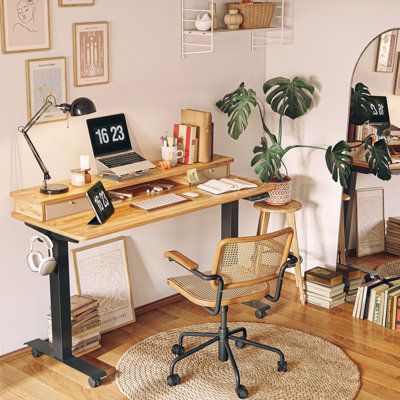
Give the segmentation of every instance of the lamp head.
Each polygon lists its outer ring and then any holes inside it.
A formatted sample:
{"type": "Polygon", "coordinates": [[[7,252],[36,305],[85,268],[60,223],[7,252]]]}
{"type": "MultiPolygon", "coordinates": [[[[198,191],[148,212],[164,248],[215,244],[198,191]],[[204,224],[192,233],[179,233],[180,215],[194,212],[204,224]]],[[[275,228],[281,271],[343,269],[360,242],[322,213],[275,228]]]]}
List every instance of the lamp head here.
{"type": "Polygon", "coordinates": [[[89,99],[84,97],[80,97],[72,102],[71,104],[66,104],[66,103],[59,105],[57,105],[57,108],[61,110],[65,113],[69,112],[72,118],[73,117],[82,116],[94,113],[96,112],[96,108],[93,102],[89,99]]]}

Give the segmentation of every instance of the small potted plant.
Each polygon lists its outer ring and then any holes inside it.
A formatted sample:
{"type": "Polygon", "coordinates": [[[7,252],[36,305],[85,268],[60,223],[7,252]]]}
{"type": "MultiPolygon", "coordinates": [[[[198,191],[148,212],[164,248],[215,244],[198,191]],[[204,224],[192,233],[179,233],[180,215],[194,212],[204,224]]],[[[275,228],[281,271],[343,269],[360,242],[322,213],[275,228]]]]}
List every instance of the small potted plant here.
{"type": "MultiPolygon", "coordinates": [[[[286,147],[282,147],[283,125],[284,116],[294,120],[306,114],[313,107],[315,87],[311,83],[300,77],[296,77],[292,80],[278,76],[264,83],[263,88],[266,103],[270,106],[272,111],[279,115],[278,130],[276,134],[267,126],[265,104],[257,96],[255,90],[246,88],[244,83],[240,84],[238,88],[225,96],[216,103],[217,107],[228,116],[228,133],[236,141],[247,128],[250,115],[256,107],[259,111],[263,132],[261,139],[261,144],[254,147],[254,155],[251,161],[251,166],[255,167],[255,171],[262,182],[272,182],[276,183],[276,189],[270,192],[270,197],[265,201],[269,204],[276,205],[288,204],[291,200],[291,192],[292,180],[283,161],[288,152],[296,148],[310,148],[324,150],[326,163],[334,181],[338,181],[346,189],[353,161],[351,154],[353,148],[344,139],[335,145],[327,148],[316,146],[299,144],[286,147]]],[[[371,172],[384,180],[391,179],[390,167],[391,159],[385,138],[372,142],[373,137],[369,136],[357,144],[357,146],[364,146],[366,151],[366,158],[371,172]]],[[[353,114],[361,111],[365,112],[365,102],[351,102],[353,114]]],[[[355,92],[353,88],[352,99],[355,92]]]]}

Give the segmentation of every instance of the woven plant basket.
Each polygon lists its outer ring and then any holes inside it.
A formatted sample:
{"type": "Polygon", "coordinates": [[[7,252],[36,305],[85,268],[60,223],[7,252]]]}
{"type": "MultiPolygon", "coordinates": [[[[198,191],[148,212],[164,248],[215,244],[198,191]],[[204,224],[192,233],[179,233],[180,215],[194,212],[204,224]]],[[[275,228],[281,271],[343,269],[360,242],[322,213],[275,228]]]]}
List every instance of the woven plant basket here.
{"type": "Polygon", "coordinates": [[[237,9],[243,17],[243,22],[240,27],[242,29],[247,29],[268,28],[270,25],[274,14],[275,8],[275,3],[265,2],[257,2],[253,3],[242,4],[238,3],[227,3],[228,10],[233,9],[237,9]]]}

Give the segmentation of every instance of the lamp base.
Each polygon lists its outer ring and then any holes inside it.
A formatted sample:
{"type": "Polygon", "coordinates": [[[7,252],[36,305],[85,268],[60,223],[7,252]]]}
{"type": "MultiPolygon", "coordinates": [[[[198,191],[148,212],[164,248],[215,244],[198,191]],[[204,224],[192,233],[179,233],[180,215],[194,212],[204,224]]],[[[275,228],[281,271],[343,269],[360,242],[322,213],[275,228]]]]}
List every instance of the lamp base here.
{"type": "Polygon", "coordinates": [[[52,195],[65,193],[69,191],[69,187],[67,185],[57,184],[48,184],[47,187],[43,186],[40,189],[40,193],[45,194],[52,195]]]}

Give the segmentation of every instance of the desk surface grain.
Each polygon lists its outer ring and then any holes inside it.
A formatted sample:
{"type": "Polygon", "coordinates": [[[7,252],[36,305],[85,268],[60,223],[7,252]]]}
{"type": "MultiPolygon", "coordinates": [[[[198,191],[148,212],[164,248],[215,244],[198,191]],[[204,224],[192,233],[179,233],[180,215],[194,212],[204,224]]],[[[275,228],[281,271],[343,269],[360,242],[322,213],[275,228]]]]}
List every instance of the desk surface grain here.
{"type": "MultiPolygon", "coordinates": [[[[148,211],[138,209],[130,207],[132,199],[128,199],[121,203],[115,205],[115,213],[104,225],[88,225],[88,223],[94,216],[93,212],[89,211],[60,218],[45,222],[41,222],[17,212],[12,212],[12,217],[16,219],[32,225],[58,234],[77,241],[83,241],[97,238],[114,233],[185,214],[192,212],[227,203],[270,191],[274,189],[276,185],[267,183],[261,184],[259,182],[245,178],[242,178],[260,185],[256,188],[232,192],[219,195],[215,195],[201,190],[196,187],[187,187],[170,191],[179,194],[189,191],[198,193],[199,197],[192,199],[187,202],[169,206],[158,210],[148,211]]],[[[135,197],[135,200],[142,197],[135,197]]]]}

